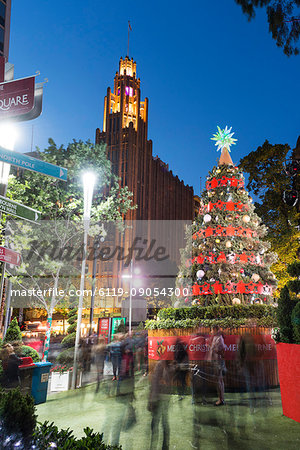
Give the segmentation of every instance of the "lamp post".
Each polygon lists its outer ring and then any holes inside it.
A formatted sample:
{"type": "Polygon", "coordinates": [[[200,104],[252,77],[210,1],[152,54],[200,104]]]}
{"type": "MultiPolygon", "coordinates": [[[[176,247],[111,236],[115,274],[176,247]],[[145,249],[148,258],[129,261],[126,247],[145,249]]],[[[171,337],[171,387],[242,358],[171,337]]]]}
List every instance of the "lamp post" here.
{"type": "Polygon", "coordinates": [[[134,270],[133,265],[133,261],[131,258],[130,266],[130,270],[129,274],[123,274],[122,277],[124,279],[130,279],[129,299],[129,319],[128,317],[129,325],[129,334],[131,334],[132,328],[132,295],[134,272],[137,276],[138,275],[140,274],[140,270],[137,266],[134,270]]]}
{"type": "Polygon", "coordinates": [[[92,273],[92,290],[91,294],[90,315],[90,319],[89,334],[91,337],[92,333],[92,330],[94,314],[95,293],[96,289],[96,277],[97,259],[97,255],[100,244],[101,237],[100,239],[98,235],[98,237],[95,237],[94,242],[93,264],[92,273]]]}
{"type": "MultiPolygon", "coordinates": [[[[14,146],[17,135],[16,127],[9,123],[5,122],[0,125],[0,146],[12,151],[14,150],[14,146]]],[[[10,169],[10,164],[0,162],[0,195],[6,197],[7,186],[10,169]]],[[[3,296],[5,276],[6,263],[3,261],[1,270],[0,291],[0,332],[2,328],[3,317],[4,311],[4,300],[3,296]]],[[[0,221],[2,214],[0,211],[0,221]]]]}
{"type": "MultiPolygon", "coordinates": [[[[15,142],[17,135],[17,130],[12,124],[8,123],[2,123],[0,126],[0,146],[6,149],[13,151],[15,142]]],[[[0,161],[0,186],[1,184],[0,193],[1,195],[5,196],[6,194],[8,180],[10,169],[10,164],[5,163],[0,161]]]]}
{"type": "Polygon", "coordinates": [[[72,389],[76,389],[77,368],[77,364],[79,345],[81,330],[82,313],[83,305],[83,295],[84,287],[85,271],[86,261],[87,247],[88,233],[90,225],[90,216],[92,201],[93,194],[96,178],[95,174],[92,172],[85,172],[82,177],[84,194],[84,213],[83,218],[84,228],[83,253],[81,269],[80,289],[80,293],[78,305],[77,322],[74,356],[73,368],[72,383],[72,389]]]}

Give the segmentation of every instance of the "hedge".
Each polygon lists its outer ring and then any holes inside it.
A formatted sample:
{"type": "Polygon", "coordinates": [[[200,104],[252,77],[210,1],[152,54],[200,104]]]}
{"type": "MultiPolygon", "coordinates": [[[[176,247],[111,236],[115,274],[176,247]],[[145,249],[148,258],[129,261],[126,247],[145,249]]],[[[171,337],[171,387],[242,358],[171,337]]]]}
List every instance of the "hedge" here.
{"type": "Polygon", "coordinates": [[[33,348],[29,346],[23,345],[22,344],[20,351],[19,353],[18,351],[18,356],[25,357],[31,357],[34,363],[35,362],[39,362],[40,360],[40,358],[38,352],[33,348]]]}
{"type": "MultiPolygon", "coordinates": [[[[145,328],[149,330],[160,329],[183,328],[196,328],[200,326],[210,328],[216,325],[222,328],[237,328],[241,326],[245,326],[250,325],[250,321],[246,318],[242,319],[237,319],[228,317],[221,319],[184,319],[180,320],[168,319],[156,321],[157,320],[150,320],[146,321],[145,328]]],[[[261,318],[255,319],[256,326],[260,327],[269,328],[276,327],[278,322],[272,317],[265,317],[261,318]]]]}
{"type": "Polygon", "coordinates": [[[74,347],[72,348],[68,348],[64,350],[57,356],[56,361],[60,364],[72,364],[74,359],[74,347]]]}
{"type": "Polygon", "coordinates": [[[169,308],[161,309],[158,314],[158,319],[173,319],[177,320],[186,319],[210,319],[230,317],[238,319],[241,318],[259,318],[271,316],[275,317],[276,308],[271,305],[254,304],[252,305],[218,305],[203,307],[205,306],[195,306],[184,308],[169,308]]]}
{"type": "Polygon", "coordinates": [[[235,328],[244,325],[248,325],[254,319],[257,326],[266,327],[273,327],[277,325],[276,316],[276,308],[271,305],[252,304],[254,305],[218,305],[205,307],[201,306],[196,306],[185,308],[166,308],[159,311],[157,320],[148,320],[145,325],[145,329],[159,329],[182,328],[194,328],[199,326],[210,327],[217,325],[223,328],[235,328]]]}
{"type": "Polygon", "coordinates": [[[63,429],[59,430],[57,426],[46,421],[43,424],[39,424],[34,433],[33,438],[34,448],[41,450],[45,450],[53,447],[62,450],[86,450],[90,449],[105,450],[122,450],[122,446],[105,444],[103,440],[103,434],[94,431],[88,427],[84,428],[84,436],[80,438],[75,437],[72,430],[68,429],[63,429]]]}
{"type": "Polygon", "coordinates": [[[65,348],[70,348],[75,346],[76,334],[75,332],[64,337],[61,343],[62,347],[65,348]]]}

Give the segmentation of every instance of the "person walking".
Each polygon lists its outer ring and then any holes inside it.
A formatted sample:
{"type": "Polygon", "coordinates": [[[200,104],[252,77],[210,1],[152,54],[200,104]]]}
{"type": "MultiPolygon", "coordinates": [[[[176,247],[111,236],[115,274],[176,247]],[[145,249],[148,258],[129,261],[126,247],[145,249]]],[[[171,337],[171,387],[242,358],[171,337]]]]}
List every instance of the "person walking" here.
{"type": "Polygon", "coordinates": [[[167,360],[160,360],[157,364],[154,371],[151,382],[148,406],[148,410],[152,413],[151,428],[151,437],[150,450],[154,450],[157,449],[159,430],[159,424],[161,420],[162,425],[163,437],[162,450],[169,450],[170,431],[168,415],[170,396],[170,382],[173,375],[173,371],[171,367],[171,362],[167,360]]]}
{"type": "Polygon", "coordinates": [[[96,394],[99,390],[101,381],[103,380],[103,376],[104,366],[106,355],[106,348],[105,337],[101,336],[100,335],[98,344],[95,345],[94,354],[94,360],[96,365],[97,371],[97,377],[96,394]]]}
{"type": "Polygon", "coordinates": [[[224,359],[225,347],[224,339],[221,331],[218,326],[213,326],[213,333],[210,346],[209,355],[209,359],[212,365],[212,372],[217,382],[217,389],[219,398],[215,404],[215,406],[221,406],[225,404],[224,399],[224,383],[223,376],[226,372],[226,368],[224,359]]]}
{"type": "Polygon", "coordinates": [[[178,337],[175,346],[174,358],[175,364],[175,379],[178,383],[178,388],[179,400],[183,400],[186,387],[186,377],[189,370],[189,359],[187,351],[182,343],[178,337]]]}
{"type": "Polygon", "coordinates": [[[120,336],[119,335],[115,335],[113,340],[109,345],[109,350],[112,364],[113,368],[113,376],[112,381],[114,381],[118,379],[120,375],[121,366],[122,358],[122,352],[120,336]]]}

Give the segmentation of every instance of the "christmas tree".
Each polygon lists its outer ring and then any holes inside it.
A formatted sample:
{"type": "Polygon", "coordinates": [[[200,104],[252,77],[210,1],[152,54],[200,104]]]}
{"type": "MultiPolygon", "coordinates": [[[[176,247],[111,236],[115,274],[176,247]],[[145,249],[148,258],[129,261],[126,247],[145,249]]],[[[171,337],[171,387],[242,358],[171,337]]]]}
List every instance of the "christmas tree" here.
{"type": "Polygon", "coordinates": [[[268,252],[270,244],[262,240],[268,231],[255,212],[251,198],[245,189],[244,177],[239,168],[233,164],[230,154],[230,147],[237,140],[232,138],[233,133],[227,127],[222,130],[218,126],[218,131],[212,139],[215,140],[221,155],[218,166],[214,167],[207,178],[206,187],[202,194],[200,211],[192,225],[187,230],[187,242],[186,247],[182,252],[182,261],[176,283],[177,287],[176,292],[181,294],[176,297],[175,306],[229,304],[272,303],[272,292],[276,287],[276,280],[269,267],[276,261],[276,254],[268,252]]]}

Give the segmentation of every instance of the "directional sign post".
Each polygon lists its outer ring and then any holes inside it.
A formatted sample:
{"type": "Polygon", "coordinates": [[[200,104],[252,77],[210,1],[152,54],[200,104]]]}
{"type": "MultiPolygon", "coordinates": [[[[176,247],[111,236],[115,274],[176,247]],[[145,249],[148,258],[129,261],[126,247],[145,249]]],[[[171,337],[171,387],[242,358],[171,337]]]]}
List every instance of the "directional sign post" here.
{"type": "Polygon", "coordinates": [[[11,151],[0,146],[0,161],[25,169],[44,174],[58,179],[63,181],[67,181],[67,169],[54,165],[21,153],[11,151]]]}
{"type": "Polygon", "coordinates": [[[19,266],[21,262],[21,254],[14,251],[10,249],[0,246],[0,261],[2,261],[5,263],[6,263],[19,266]]]}
{"type": "Polygon", "coordinates": [[[41,213],[38,211],[18,203],[0,195],[0,211],[4,212],[6,214],[10,214],[27,220],[33,222],[37,222],[41,217],[41,213]]]}

